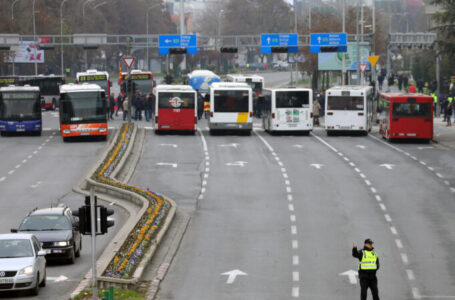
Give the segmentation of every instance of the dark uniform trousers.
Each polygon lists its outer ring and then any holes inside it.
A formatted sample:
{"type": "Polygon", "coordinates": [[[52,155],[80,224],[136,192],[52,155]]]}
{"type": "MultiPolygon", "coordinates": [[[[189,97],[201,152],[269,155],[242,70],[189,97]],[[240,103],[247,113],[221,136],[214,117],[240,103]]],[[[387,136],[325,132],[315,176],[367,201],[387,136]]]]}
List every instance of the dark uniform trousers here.
{"type": "Polygon", "coordinates": [[[361,294],[361,300],[366,300],[367,298],[367,292],[368,288],[370,288],[373,298],[373,300],[379,300],[378,290],[377,283],[377,278],[375,277],[373,278],[360,278],[361,294]]]}

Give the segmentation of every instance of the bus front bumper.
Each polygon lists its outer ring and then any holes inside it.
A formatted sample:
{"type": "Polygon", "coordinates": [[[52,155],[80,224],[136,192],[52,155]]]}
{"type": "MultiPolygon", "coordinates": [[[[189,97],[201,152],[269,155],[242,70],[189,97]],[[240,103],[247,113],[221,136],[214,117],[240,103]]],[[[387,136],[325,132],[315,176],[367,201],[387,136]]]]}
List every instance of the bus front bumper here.
{"type": "Polygon", "coordinates": [[[0,131],[3,132],[40,132],[42,129],[42,125],[41,121],[0,121],[0,131]]]}
{"type": "Polygon", "coordinates": [[[253,123],[239,123],[231,122],[233,123],[227,122],[223,123],[215,122],[209,122],[209,129],[212,130],[252,130],[253,128],[253,123]]]}

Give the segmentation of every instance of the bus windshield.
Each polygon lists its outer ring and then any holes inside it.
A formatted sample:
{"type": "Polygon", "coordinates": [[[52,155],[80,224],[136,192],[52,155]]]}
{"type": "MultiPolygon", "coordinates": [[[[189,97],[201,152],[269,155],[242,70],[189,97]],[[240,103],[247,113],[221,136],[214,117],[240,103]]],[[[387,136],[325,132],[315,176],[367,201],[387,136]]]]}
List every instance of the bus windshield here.
{"type": "Polygon", "coordinates": [[[107,122],[105,110],[105,101],[100,92],[77,92],[65,93],[61,95],[60,106],[61,121],[63,124],[84,123],[107,122]]]}
{"type": "Polygon", "coordinates": [[[146,80],[133,80],[136,84],[136,90],[139,91],[141,95],[146,95],[151,93],[152,91],[152,84],[150,79],[146,80]]]}
{"type": "Polygon", "coordinates": [[[364,109],[364,98],[362,97],[348,96],[329,96],[328,98],[327,109],[330,110],[344,110],[359,111],[363,111],[364,109]]]}
{"type": "Polygon", "coordinates": [[[107,86],[108,88],[108,83],[107,78],[106,80],[102,80],[86,81],[82,81],[80,82],[84,82],[92,84],[96,84],[98,85],[103,89],[104,89],[105,92],[108,92],[107,86]]]}
{"type": "Polygon", "coordinates": [[[195,93],[169,92],[158,92],[159,102],[159,108],[166,109],[195,109],[195,93]]]}
{"type": "Polygon", "coordinates": [[[3,92],[0,97],[0,118],[3,120],[37,120],[41,119],[41,112],[39,94],[38,92],[3,92]]]}
{"type": "Polygon", "coordinates": [[[263,86],[262,82],[252,82],[252,81],[247,79],[246,83],[251,87],[254,92],[258,92],[262,91],[263,87],[263,86]]]}
{"type": "Polygon", "coordinates": [[[285,91],[283,92],[276,92],[276,108],[288,108],[309,107],[309,92],[307,91],[285,91]]]}
{"type": "Polygon", "coordinates": [[[249,112],[249,92],[246,90],[216,90],[214,93],[214,112],[249,112]]]}
{"type": "Polygon", "coordinates": [[[431,104],[427,103],[393,103],[392,110],[392,116],[395,117],[431,117],[431,104]]]}

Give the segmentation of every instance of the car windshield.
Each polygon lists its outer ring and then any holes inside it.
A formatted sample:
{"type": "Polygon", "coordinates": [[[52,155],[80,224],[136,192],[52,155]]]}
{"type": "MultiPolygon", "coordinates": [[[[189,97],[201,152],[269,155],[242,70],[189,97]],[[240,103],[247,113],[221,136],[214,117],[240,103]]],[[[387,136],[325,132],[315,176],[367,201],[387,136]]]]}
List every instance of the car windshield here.
{"type": "Polygon", "coordinates": [[[14,258],[29,257],[33,257],[34,255],[30,240],[26,239],[7,239],[5,240],[0,240],[0,258],[14,258]]]}
{"type": "Polygon", "coordinates": [[[58,230],[71,230],[71,225],[69,221],[65,216],[59,215],[31,215],[33,216],[26,217],[20,226],[18,231],[37,231],[58,230]]]}

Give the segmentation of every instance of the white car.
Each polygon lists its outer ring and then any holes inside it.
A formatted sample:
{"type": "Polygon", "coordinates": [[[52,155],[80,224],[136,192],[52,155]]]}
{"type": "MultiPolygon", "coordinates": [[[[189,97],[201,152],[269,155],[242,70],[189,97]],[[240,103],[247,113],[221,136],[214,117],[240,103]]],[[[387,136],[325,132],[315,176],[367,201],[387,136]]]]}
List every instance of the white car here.
{"type": "Polygon", "coordinates": [[[31,234],[16,233],[12,234],[0,234],[0,293],[4,291],[29,290],[32,295],[38,295],[39,291],[39,287],[44,287],[46,284],[46,261],[45,256],[46,252],[42,249],[40,244],[35,236],[31,234]]]}

